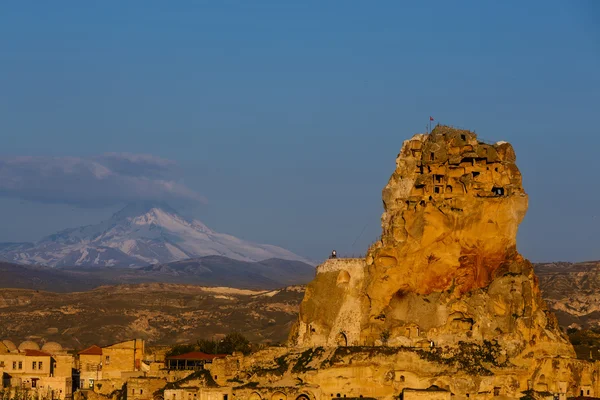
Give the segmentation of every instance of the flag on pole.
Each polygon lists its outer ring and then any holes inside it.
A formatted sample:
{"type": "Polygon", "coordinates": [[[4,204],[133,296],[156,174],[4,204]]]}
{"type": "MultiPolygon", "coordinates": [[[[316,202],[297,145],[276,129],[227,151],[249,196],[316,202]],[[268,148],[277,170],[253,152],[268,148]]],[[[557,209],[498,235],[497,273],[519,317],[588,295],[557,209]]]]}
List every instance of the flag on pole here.
{"type": "Polygon", "coordinates": [[[434,118],[430,116],[429,119],[430,121],[434,121],[434,118]]]}

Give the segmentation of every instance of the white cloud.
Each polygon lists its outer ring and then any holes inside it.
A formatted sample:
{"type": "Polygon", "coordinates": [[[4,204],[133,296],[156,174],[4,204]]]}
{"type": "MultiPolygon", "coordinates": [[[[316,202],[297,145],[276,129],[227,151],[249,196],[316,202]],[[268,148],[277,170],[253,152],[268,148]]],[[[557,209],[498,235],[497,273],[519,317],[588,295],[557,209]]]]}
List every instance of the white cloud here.
{"type": "Polygon", "coordinates": [[[109,153],[89,158],[73,157],[0,157],[0,196],[12,197],[48,203],[66,203],[90,207],[108,205],[139,200],[166,201],[205,202],[204,197],[175,180],[177,173],[177,166],[173,161],[146,154],[109,153]]]}

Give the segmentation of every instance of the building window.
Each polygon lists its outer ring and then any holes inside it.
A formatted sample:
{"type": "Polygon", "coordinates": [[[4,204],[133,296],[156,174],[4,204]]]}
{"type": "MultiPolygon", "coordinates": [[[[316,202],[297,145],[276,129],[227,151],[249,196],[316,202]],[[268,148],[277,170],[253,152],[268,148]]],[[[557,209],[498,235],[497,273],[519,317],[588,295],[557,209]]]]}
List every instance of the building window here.
{"type": "Polygon", "coordinates": [[[40,362],[38,362],[38,369],[41,370],[43,369],[43,364],[40,360],[40,362]]]}
{"type": "Polygon", "coordinates": [[[140,389],[140,395],[143,394],[143,389],[140,389]]]}
{"type": "Polygon", "coordinates": [[[22,370],[22,361],[19,361],[18,364],[18,369],[21,370],[22,370]]]}
{"type": "Polygon", "coordinates": [[[37,369],[37,362],[33,361],[35,362],[32,362],[32,369],[35,370],[37,369]]]}
{"type": "Polygon", "coordinates": [[[110,356],[107,355],[105,358],[105,364],[108,364],[106,365],[110,364],[110,356]]]}
{"type": "Polygon", "coordinates": [[[17,362],[15,361],[13,361],[13,368],[11,369],[16,370],[17,368],[17,362]]]}

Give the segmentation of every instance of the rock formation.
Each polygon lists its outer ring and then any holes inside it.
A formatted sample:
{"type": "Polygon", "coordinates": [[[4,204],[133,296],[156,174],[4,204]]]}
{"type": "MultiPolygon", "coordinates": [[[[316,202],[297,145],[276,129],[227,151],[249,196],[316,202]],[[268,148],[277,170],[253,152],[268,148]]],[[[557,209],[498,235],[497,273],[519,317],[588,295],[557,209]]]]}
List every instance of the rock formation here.
{"type": "MultiPolygon", "coordinates": [[[[597,373],[575,360],[573,348],[542,300],[538,283],[531,264],[516,251],[517,228],[525,215],[528,202],[512,146],[505,142],[489,144],[478,139],[474,132],[438,125],[430,134],[419,134],[404,142],[396,161],[396,168],[383,191],[382,237],[369,248],[366,259],[330,259],[318,267],[316,279],[307,287],[297,324],[290,334],[290,342],[298,348],[348,346],[387,346],[409,352],[421,348],[433,354],[428,361],[437,361],[437,367],[430,366],[438,377],[445,373],[438,369],[445,363],[456,365],[458,359],[471,360],[462,365],[463,373],[478,375],[476,370],[468,371],[481,360],[488,359],[489,374],[514,375],[505,392],[514,394],[534,387],[529,384],[553,358],[550,374],[556,379],[550,389],[563,394],[567,385],[575,393],[584,369],[592,376],[597,373]],[[579,375],[573,376],[574,362],[579,366],[579,375]]],[[[452,371],[444,382],[454,392],[478,390],[477,382],[467,390],[451,383],[460,369],[452,371]]],[[[423,368],[413,361],[416,375],[424,376],[423,368]]]]}
{"type": "Polygon", "coordinates": [[[512,358],[533,352],[537,355],[573,355],[572,348],[543,302],[531,263],[523,258],[516,250],[517,229],[527,210],[527,198],[512,146],[505,142],[485,144],[473,132],[438,126],[429,135],[419,134],[404,143],[396,161],[396,168],[383,191],[382,237],[369,249],[366,260],[332,260],[319,267],[318,277],[309,287],[302,305],[296,341],[298,346],[329,345],[340,343],[371,345],[385,342],[391,345],[410,345],[425,340],[440,345],[454,345],[461,341],[497,340],[512,358]]]}

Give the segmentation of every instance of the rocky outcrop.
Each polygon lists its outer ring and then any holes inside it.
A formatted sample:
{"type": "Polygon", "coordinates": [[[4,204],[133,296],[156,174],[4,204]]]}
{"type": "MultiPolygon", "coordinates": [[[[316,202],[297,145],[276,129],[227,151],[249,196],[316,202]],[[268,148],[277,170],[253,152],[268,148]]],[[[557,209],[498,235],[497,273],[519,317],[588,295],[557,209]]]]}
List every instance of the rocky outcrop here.
{"type": "Polygon", "coordinates": [[[296,341],[297,345],[333,345],[346,342],[357,345],[389,344],[394,345],[413,345],[417,340],[441,345],[455,345],[461,341],[495,340],[501,343],[511,358],[532,352],[540,356],[550,355],[548,343],[552,343],[552,354],[573,355],[572,348],[543,302],[532,265],[516,251],[516,237],[518,226],[527,211],[527,198],[512,146],[505,142],[490,144],[480,141],[473,132],[438,126],[428,135],[419,134],[404,143],[396,161],[396,168],[383,191],[382,237],[370,248],[365,260],[331,260],[318,267],[317,279],[309,285],[302,306],[296,341]]]}
{"type": "MultiPolygon", "coordinates": [[[[561,376],[561,387],[580,385],[572,374],[575,352],[541,297],[538,282],[531,263],[518,253],[516,243],[517,229],[527,210],[528,202],[512,146],[505,142],[490,144],[479,140],[473,132],[438,125],[430,134],[419,134],[404,142],[396,161],[396,167],[382,194],[384,208],[381,239],[371,246],[365,259],[331,259],[317,267],[317,277],[307,288],[300,310],[299,320],[289,339],[297,348],[349,346],[387,346],[410,353],[420,349],[428,354],[429,370],[435,377],[450,374],[444,382],[454,390],[459,390],[449,382],[462,372],[468,374],[478,357],[487,360],[491,375],[512,376],[513,381],[505,393],[523,391],[543,368],[546,375],[561,376]],[[439,366],[457,360],[467,360],[457,371],[439,366]],[[547,359],[556,359],[548,365],[547,359]]],[[[556,393],[564,392],[555,381],[551,386],[556,393]]],[[[590,367],[582,364],[579,368],[594,374],[590,367]]],[[[479,390],[474,385],[468,391],[479,390]]]]}

